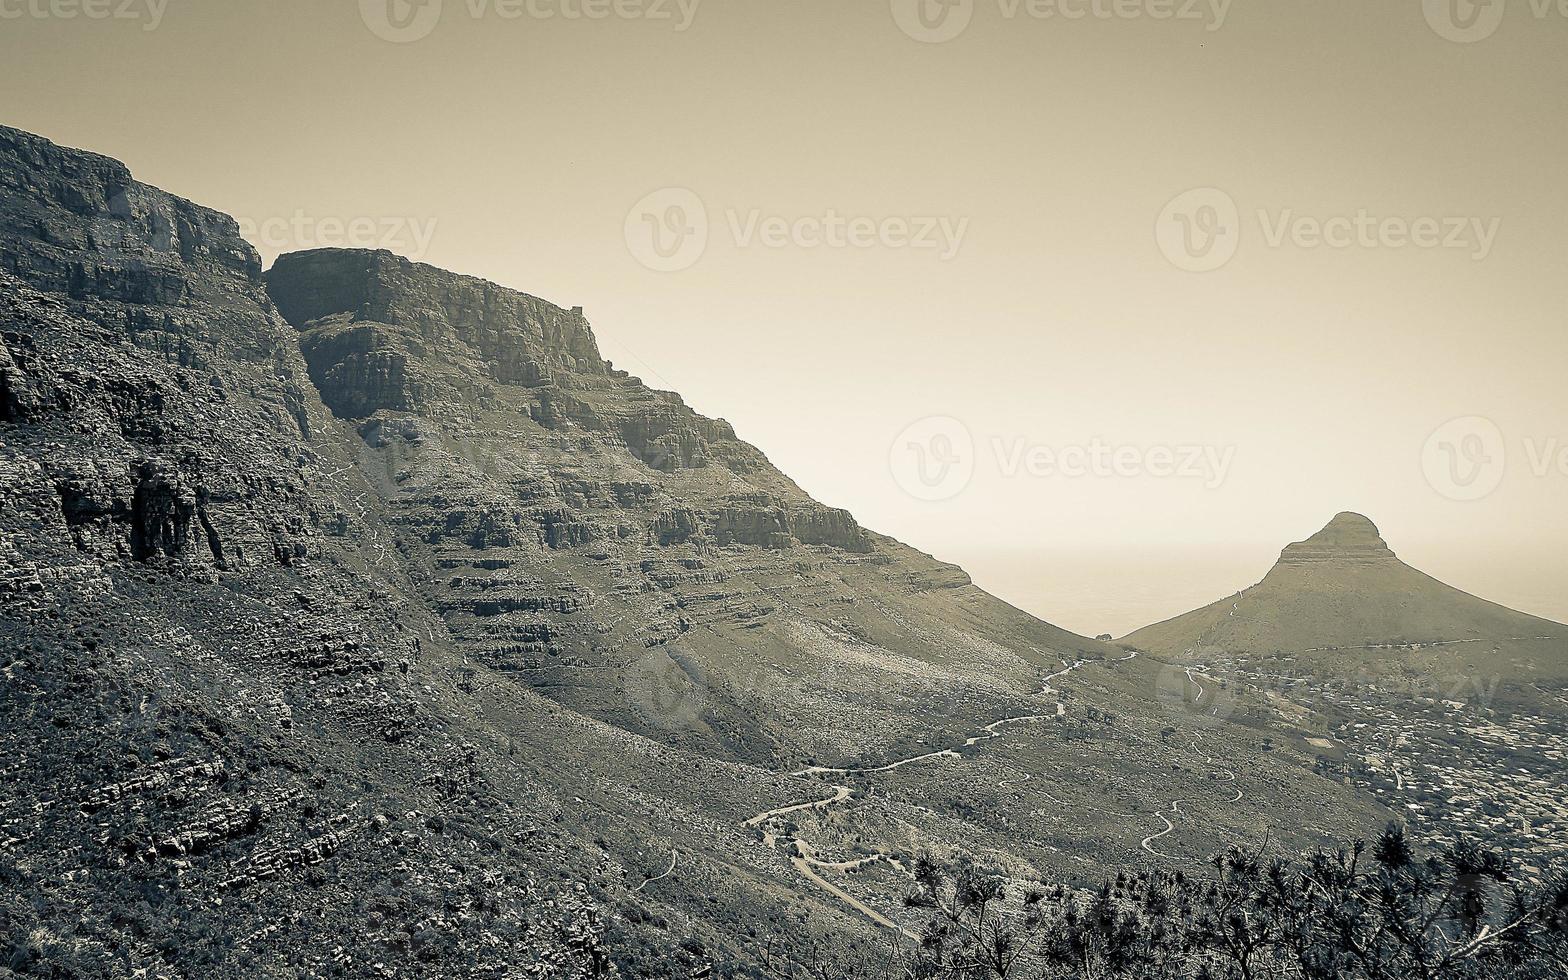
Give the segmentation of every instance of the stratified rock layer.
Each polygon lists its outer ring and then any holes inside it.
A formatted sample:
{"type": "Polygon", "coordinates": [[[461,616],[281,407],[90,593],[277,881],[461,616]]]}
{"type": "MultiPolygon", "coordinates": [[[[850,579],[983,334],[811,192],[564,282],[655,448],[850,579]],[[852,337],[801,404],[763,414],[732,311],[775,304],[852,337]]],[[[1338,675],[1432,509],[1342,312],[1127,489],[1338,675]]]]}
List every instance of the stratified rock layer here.
{"type": "Polygon", "coordinates": [[[1284,564],[1306,564],[1316,562],[1333,562],[1360,563],[1394,560],[1396,556],[1389,548],[1372,521],[1358,513],[1342,512],[1320,531],[1304,541],[1291,544],[1283,549],[1280,561],[1284,564]]]}

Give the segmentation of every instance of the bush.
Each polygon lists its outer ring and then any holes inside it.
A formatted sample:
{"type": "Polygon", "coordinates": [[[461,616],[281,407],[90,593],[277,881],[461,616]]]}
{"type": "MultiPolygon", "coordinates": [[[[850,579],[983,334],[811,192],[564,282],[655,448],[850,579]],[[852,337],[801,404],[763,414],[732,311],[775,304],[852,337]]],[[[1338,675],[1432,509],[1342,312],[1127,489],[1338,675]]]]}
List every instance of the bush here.
{"type": "Polygon", "coordinates": [[[947,869],[923,859],[910,905],[932,911],[918,947],[900,967],[904,980],[1008,980],[1012,978],[1122,977],[1131,980],[1216,980],[1453,980],[1562,977],[1568,968],[1568,879],[1559,868],[1543,886],[1526,887],[1505,855],[1463,842],[1421,859],[1401,829],[1392,825],[1370,847],[1362,840],[1334,853],[1321,851],[1295,862],[1235,849],[1215,858],[1207,875],[1125,873],[1090,892],[1032,892],[1010,902],[1003,878],[968,862],[947,869]]]}

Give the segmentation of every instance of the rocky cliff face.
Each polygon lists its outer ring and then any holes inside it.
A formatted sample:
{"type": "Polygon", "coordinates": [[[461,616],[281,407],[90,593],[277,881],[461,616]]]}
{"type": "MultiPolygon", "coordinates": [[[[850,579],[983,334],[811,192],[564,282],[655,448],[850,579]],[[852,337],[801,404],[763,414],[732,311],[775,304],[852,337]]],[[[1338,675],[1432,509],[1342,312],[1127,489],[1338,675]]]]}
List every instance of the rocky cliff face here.
{"type": "MultiPolygon", "coordinates": [[[[386,538],[359,504],[369,493],[310,380],[296,333],[267,299],[257,257],[228,218],[133,181],[123,165],[0,128],[0,938],[1,967],[64,976],[404,974],[417,961],[441,973],[510,937],[529,935],[495,967],[559,956],[565,972],[579,955],[563,936],[591,926],[617,863],[571,828],[538,840],[526,831],[561,817],[564,781],[542,778],[529,744],[509,755],[495,728],[474,720],[497,705],[459,690],[462,659],[379,548],[386,538]],[[595,882],[596,896],[571,890],[569,881],[595,882]]],[[[594,744],[605,735],[537,701],[510,706],[536,739],[594,744]]]]}
{"type": "Polygon", "coordinates": [[[385,252],[326,250],[283,256],[268,276],[269,290],[283,316],[305,331],[302,343],[315,379],[335,414],[358,419],[380,410],[417,411],[434,416],[461,410],[468,401],[482,397],[486,384],[529,387],[549,386],[556,375],[602,375],[608,371],[581,311],[565,311],[546,302],[483,281],[408,262],[385,252]]]}
{"type": "Polygon", "coordinates": [[[122,559],[216,580],[217,572],[305,559],[311,550],[308,529],[315,505],[304,488],[317,454],[308,447],[314,399],[294,340],[264,298],[258,261],[231,219],[140,185],[117,162],[60,148],[13,131],[0,131],[0,176],[6,195],[0,214],[0,274],[5,274],[4,419],[18,427],[8,448],[10,457],[34,462],[24,482],[13,485],[15,506],[35,507],[38,525],[55,529],[78,556],[122,559]],[[49,452],[33,454],[29,442],[49,435],[49,452]]]}
{"type": "MultiPolygon", "coordinates": [[[[627,681],[652,651],[704,624],[766,645],[796,614],[785,605],[827,606],[853,600],[839,580],[846,573],[929,583],[924,588],[964,586],[967,578],[860,527],[850,514],[814,502],[723,422],[698,416],[674,393],[656,391],[602,360],[584,315],[514,291],[377,252],[318,251],[284,256],[265,277],[280,310],[298,330],[309,373],[330,409],[359,435],[360,470],[376,474],[377,502],[397,528],[399,549],[431,572],[423,584],[430,601],[479,662],[531,680],[554,697],[620,725],[669,737],[686,736],[747,758],[775,751],[756,725],[731,722],[723,735],[699,718],[650,719],[627,681]]],[[[702,687],[706,711],[721,718],[738,708],[715,695],[711,678],[728,670],[694,652],[670,682],[702,687]]]]}

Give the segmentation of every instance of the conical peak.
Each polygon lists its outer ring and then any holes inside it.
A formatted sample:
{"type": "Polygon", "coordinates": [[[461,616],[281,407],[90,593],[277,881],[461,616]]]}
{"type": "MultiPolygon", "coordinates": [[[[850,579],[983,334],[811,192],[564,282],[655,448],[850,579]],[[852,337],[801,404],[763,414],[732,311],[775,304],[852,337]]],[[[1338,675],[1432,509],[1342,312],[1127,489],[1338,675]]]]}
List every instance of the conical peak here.
{"type": "Polygon", "coordinates": [[[1342,512],[1334,517],[1324,528],[1304,541],[1292,544],[1283,550],[1280,563],[1291,564],[1329,561],[1362,562],[1392,560],[1396,557],[1381,536],[1377,527],[1370,519],[1358,513],[1342,512]]]}

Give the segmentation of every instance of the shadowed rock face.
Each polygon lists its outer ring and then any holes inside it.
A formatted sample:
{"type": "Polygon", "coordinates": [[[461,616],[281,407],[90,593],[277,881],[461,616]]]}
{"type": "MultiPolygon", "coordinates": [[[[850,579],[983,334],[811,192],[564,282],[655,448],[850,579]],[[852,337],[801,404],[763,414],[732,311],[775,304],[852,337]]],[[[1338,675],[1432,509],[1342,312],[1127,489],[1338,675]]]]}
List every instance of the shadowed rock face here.
{"type": "Polygon", "coordinates": [[[106,158],[64,149],[26,133],[0,128],[0,263],[7,317],[0,360],[0,418],[59,436],[43,465],[32,477],[12,484],[13,512],[52,501],[46,524],[62,527],[78,554],[96,559],[127,557],[138,563],[210,578],[219,572],[305,557],[312,548],[305,531],[314,502],[304,493],[308,431],[322,421],[291,331],[271,310],[260,281],[260,263],[230,218],[133,181],[124,166],[106,158]]]}
{"type": "Polygon", "coordinates": [[[1376,562],[1396,559],[1395,553],[1390,550],[1372,521],[1358,513],[1342,512],[1320,531],[1304,541],[1289,545],[1282,552],[1280,562],[1284,564],[1304,564],[1316,562],[1376,562]]]}

